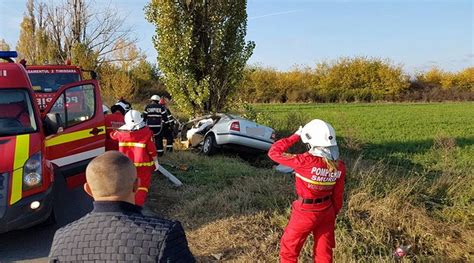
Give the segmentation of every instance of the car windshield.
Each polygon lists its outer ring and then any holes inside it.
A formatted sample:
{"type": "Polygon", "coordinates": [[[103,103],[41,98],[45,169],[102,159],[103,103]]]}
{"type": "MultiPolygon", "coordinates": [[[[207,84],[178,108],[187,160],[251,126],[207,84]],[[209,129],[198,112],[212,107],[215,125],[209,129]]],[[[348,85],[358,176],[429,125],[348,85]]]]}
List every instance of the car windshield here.
{"type": "Polygon", "coordinates": [[[37,130],[37,127],[34,113],[30,97],[26,89],[0,89],[0,136],[8,136],[33,132],[37,130]]]}
{"type": "Polygon", "coordinates": [[[55,92],[63,85],[75,82],[80,81],[80,75],[77,73],[30,73],[28,74],[34,90],[38,92],[55,92]]]}

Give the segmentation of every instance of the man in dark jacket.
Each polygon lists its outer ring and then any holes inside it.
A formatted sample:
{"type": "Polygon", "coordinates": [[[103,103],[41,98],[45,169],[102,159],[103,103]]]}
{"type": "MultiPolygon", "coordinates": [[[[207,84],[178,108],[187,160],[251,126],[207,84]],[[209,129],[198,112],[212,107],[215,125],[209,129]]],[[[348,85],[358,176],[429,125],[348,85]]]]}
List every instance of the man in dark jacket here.
{"type": "Polygon", "coordinates": [[[184,230],[179,222],[167,220],[156,217],[143,215],[140,208],[134,204],[136,190],[138,185],[135,167],[128,157],[116,151],[109,151],[91,161],[86,170],[86,176],[87,182],[84,186],[85,191],[95,199],[93,211],[82,218],[58,230],[55,234],[49,257],[52,262],[81,262],[85,261],[128,262],[195,262],[188,246],[184,230]]]}
{"type": "Polygon", "coordinates": [[[168,122],[164,123],[163,130],[163,136],[166,140],[166,152],[172,152],[173,150],[174,134],[175,124],[175,120],[166,104],[167,103],[165,98],[161,96],[159,103],[161,105],[165,108],[167,115],[168,122]]]}
{"type": "Polygon", "coordinates": [[[144,112],[146,123],[154,133],[154,137],[158,156],[163,156],[164,153],[163,142],[165,131],[164,127],[168,122],[169,114],[166,109],[163,105],[159,104],[160,98],[158,95],[153,95],[150,99],[151,103],[146,106],[144,112]]]}

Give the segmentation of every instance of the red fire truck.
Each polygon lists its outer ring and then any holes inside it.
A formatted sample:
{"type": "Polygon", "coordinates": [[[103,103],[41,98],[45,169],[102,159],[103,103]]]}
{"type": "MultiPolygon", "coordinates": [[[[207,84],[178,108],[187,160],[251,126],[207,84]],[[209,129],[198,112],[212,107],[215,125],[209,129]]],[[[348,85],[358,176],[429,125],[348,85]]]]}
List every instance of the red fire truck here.
{"type": "Polygon", "coordinates": [[[35,101],[35,93],[27,73],[23,65],[13,62],[12,58],[16,57],[16,52],[0,52],[0,102],[0,233],[15,229],[24,228],[37,224],[51,218],[54,200],[53,187],[74,187],[83,183],[85,167],[92,158],[104,152],[105,138],[104,115],[102,111],[102,104],[98,82],[94,80],[80,81],[63,85],[52,93],[50,102],[40,111],[39,105],[35,101]],[[74,95],[81,97],[81,108],[73,107],[71,99],[74,95]],[[57,182],[67,182],[61,185],[57,182]]]}
{"type": "MultiPolygon", "coordinates": [[[[66,84],[83,80],[83,70],[79,67],[70,65],[69,61],[64,65],[30,65],[26,66],[26,70],[29,76],[35,95],[36,101],[42,111],[51,101],[53,97],[60,87],[66,84]]],[[[82,111],[84,106],[84,101],[80,93],[76,94],[70,94],[71,96],[67,98],[70,108],[70,110],[77,111],[82,111]]],[[[93,76],[95,76],[94,72],[93,76]]]]}

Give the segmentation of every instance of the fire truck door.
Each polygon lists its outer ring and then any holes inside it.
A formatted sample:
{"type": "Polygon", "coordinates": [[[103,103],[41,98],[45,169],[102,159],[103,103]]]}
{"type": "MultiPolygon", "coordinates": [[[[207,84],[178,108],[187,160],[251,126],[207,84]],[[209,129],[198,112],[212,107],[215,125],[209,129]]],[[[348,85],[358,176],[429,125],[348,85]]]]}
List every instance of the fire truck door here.
{"type": "Polygon", "coordinates": [[[105,135],[104,116],[102,110],[102,102],[100,96],[99,86],[96,80],[88,80],[69,84],[62,87],[57,93],[46,109],[44,114],[51,113],[59,117],[60,126],[57,132],[46,137],[46,152],[48,159],[52,161],[57,167],[66,180],[68,187],[71,188],[81,185],[85,182],[85,169],[90,160],[99,155],[105,151],[105,135]]]}

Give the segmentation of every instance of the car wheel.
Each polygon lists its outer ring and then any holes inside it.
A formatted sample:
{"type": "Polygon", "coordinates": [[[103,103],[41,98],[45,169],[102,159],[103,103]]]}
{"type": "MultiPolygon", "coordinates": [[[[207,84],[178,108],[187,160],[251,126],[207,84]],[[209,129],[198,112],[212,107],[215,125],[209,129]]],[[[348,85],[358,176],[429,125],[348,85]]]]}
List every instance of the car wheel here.
{"type": "Polygon", "coordinates": [[[202,148],[202,152],[207,155],[211,155],[214,154],[216,149],[215,144],[215,140],[213,135],[209,135],[205,137],[202,148]]]}

